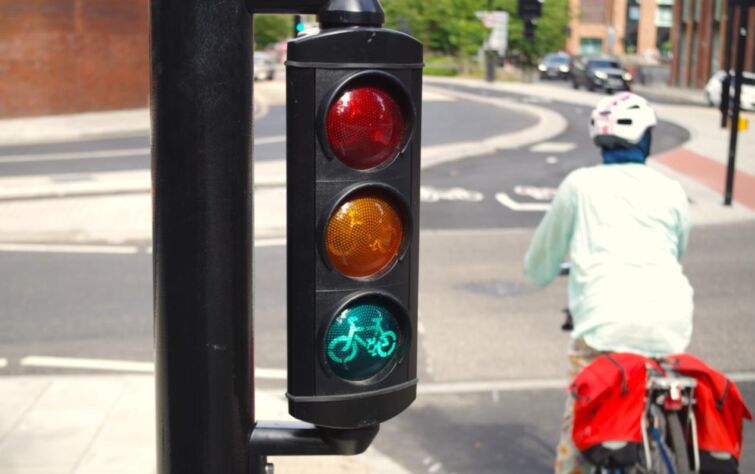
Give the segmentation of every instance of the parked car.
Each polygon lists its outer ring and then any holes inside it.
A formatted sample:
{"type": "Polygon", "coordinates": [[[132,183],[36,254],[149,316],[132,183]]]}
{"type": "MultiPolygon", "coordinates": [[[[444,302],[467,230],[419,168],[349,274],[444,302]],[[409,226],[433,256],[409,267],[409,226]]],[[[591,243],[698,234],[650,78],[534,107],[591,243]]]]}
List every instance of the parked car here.
{"type": "Polygon", "coordinates": [[[573,88],[584,87],[591,91],[598,89],[604,90],[609,93],[618,90],[631,90],[631,84],[633,80],[633,76],[623,68],[617,60],[610,58],[579,58],[572,63],[571,75],[573,88]]]}
{"type": "Polygon", "coordinates": [[[550,53],[545,56],[538,66],[541,79],[566,79],[569,77],[570,67],[570,55],[563,53],[550,53]]]}
{"type": "Polygon", "coordinates": [[[275,61],[272,55],[262,52],[254,52],[254,80],[273,80],[275,75],[275,61]]]}
{"type": "MultiPolygon", "coordinates": [[[[722,69],[713,75],[708,82],[703,90],[703,94],[706,101],[710,106],[719,106],[721,102],[722,83],[726,74],[722,69]]],[[[742,109],[749,110],[755,110],[755,73],[744,72],[741,93],[740,105],[742,109]]],[[[730,88],[730,96],[733,100],[734,92],[734,85],[732,79],[732,84],[730,88]]]]}

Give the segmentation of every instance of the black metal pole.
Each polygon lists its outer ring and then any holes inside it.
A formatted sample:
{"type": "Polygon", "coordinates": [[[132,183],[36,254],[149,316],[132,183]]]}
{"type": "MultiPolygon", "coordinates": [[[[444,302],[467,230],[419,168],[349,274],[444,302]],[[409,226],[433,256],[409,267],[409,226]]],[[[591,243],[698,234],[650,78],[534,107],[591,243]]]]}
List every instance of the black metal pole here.
{"type": "Polygon", "coordinates": [[[727,0],[727,21],[724,44],[724,67],[725,75],[722,82],[721,96],[719,105],[721,113],[721,128],[726,128],[728,123],[729,115],[731,77],[730,73],[733,37],[734,11],[735,13],[734,0],[727,0]]]}
{"type": "Polygon", "coordinates": [[[251,18],[242,0],[151,0],[151,72],[154,274],[154,310],[157,428],[157,465],[159,474],[246,474],[248,470],[248,440],[253,422],[253,367],[251,355],[252,264],[251,59],[251,18]]]}
{"type": "Polygon", "coordinates": [[[747,5],[742,1],[739,11],[739,21],[737,51],[735,78],[735,84],[732,118],[728,156],[728,162],[726,179],[724,204],[728,206],[732,205],[737,145],[739,126],[741,91],[743,79],[743,71],[749,18],[747,5]]]}

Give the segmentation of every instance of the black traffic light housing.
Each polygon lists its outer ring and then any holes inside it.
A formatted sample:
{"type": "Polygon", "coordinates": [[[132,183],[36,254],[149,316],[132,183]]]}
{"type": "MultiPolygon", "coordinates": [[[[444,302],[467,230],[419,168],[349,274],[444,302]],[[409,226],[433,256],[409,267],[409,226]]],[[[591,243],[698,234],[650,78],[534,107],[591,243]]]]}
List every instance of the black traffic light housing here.
{"type": "Polygon", "coordinates": [[[540,17],[542,13],[542,9],[543,1],[539,0],[518,0],[518,16],[524,20],[528,20],[535,19],[540,17]]]}
{"type": "Polygon", "coordinates": [[[417,299],[422,45],[406,34],[380,28],[384,15],[379,7],[370,10],[364,1],[334,0],[319,14],[322,32],[289,42],[287,66],[288,312],[288,388],[289,410],[293,417],[327,428],[350,429],[376,425],[402,412],[416,398],[417,348],[417,299]],[[361,86],[376,88],[396,102],[404,121],[404,134],[393,157],[381,165],[362,170],[348,166],[331,147],[325,127],[329,108],[338,98],[361,86]],[[394,259],[383,270],[368,276],[349,277],[337,268],[324,245],[330,216],[348,200],[364,195],[378,196],[395,209],[404,237],[394,259]],[[365,357],[369,351],[380,364],[361,374],[353,371],[349,357],[365,357]],[[371,310],[370,327],[360,327],[342,315],[371,310]],[[345,330],[331,329],[342,323],[350,326],[345,330]],[[356,344],[361,330],[362,343],[356,344]],[[353,13],[347,9],[356,4],[353,13]]]}

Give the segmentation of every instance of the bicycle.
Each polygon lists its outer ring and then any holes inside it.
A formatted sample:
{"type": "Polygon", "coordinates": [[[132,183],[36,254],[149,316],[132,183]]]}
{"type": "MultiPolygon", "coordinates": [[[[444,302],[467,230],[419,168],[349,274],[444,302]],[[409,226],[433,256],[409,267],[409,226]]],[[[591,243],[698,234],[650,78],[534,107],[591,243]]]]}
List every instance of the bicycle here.
{"type": "Polygon", "coordinates": [[[383,330],[382,325],[383,315],[372,318],[373,325],[365,327],[361,327],[357,326],[355,317],[346,318],[349,325],[348,334],[334,338],[328,345],[328,355],[333,361],[343,364],[348,363],[356,357],[360,346],[365,348],[368,354],[373,357],[387,358],[391,356],[396,349],[397,341],[397,336],[395,332],[390,330],[383,330]],[[371,337],[362,338],[361,334],[368,333],[372,331],[371,337]]]}
{"type": "MultiPolygon", "coordinates": [[[[700,455],[697,437],[697,424],[694,412],[696,379],[679,374],[664,358],[657,358],[646,364],[647,373],[645,405],[641,420],[642,448],[636,462],[627,466],[604,466],[596,465],[591,474],[689,474],[700,471],[700,455]]],[[[605,441],[599,444],[608,453],[606,459],[614,459],[611,453],[627,448],[628,441],[605,441]]],[[[563,309],[565,320],[561,327],[563,331],[571,331],[574,326],[572,316],[568,309],[563,309]]],[[[562,264],[561,275],[568,275],[570,269],[568,264],[562,264]]]]}

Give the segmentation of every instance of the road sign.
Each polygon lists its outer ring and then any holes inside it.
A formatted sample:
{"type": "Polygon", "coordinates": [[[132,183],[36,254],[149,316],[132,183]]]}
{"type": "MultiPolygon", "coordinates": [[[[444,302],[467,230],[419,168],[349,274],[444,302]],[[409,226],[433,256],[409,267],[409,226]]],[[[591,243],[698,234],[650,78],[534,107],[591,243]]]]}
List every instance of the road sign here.
{"type": "Polygon", "coordinates": [[[340,429],[362,428],[380,423],[403,411],[416,396],[418,229],[422,45],[408,35],[376,27],[327,28],[328,21],[321,13],[322,32],[289,42],[287,66],[288,346],[288,394],[290,415],[316,425],[340,429]]]}

